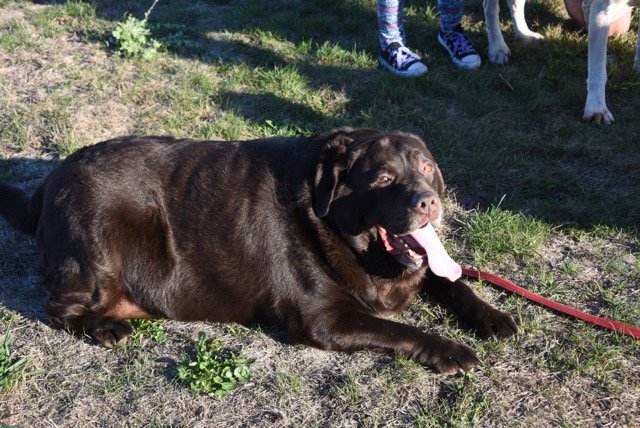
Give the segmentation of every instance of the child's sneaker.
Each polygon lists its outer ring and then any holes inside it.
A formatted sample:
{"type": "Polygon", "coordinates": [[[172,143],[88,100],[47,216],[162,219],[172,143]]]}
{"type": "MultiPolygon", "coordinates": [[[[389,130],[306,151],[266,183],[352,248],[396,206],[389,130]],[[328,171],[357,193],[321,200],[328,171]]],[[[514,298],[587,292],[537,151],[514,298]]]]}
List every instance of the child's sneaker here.
{"type": "Polygon", "coordinates": [[[446,32],[440,31],[437,39],[450,55],[454,64],[460,68],[467,69],[475,69],[479,67],[481,63],[481,59],[468,37],[464,32],[461,26],[457,26],[453,31],[446,32]]]}
{"type": "Polygon", "coordinates": [[[399,43],[392,43],[386,49],[381,51],[379,58],[380,64],[397,76],[406,77],[416,77],[425,74],[427,71],[427,66],[421,62],[421,57],[399,43]]]}

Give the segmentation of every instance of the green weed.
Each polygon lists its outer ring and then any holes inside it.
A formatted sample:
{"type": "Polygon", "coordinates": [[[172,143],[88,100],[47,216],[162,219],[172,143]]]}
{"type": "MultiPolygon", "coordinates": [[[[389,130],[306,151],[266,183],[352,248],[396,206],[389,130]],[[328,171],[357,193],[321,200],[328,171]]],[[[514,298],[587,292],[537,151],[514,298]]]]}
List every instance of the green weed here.
{"type": "Polygon", "coordinates": [[[187,356],[178,367],[178,378],[189,386],[192,391],[199,393],[204,393],[214,398],[220,398],[234,389],[240,384],[249,381],[251,374],[249,366],[254,361],[244,356],[224,349],[219,341],[208,339],[204,332],[200,332],[195,347],[195,360],[187,356]]]}
{"type": "Polygon", "coordinates": [[[156,343],[164,343],[167,339],[167,333],[163,325],[163,320],[134,319],[130,321],[134,328],[134,332],[127,345],[129,346],[134,345],[140,345],[146,338],[156,343]]]}
{"type": "Polygon", "coordinates": [[[308,136],[312,135],[312,131],[306,128],[302,128],[294,123],[287,122],[283,123],[275,123],[273,120],[267,119],[262,127],[260,127],[260,135],[266,136],[308,136]]]}
{"type": "Polygon", "coordinates": [[[29,361],[28,357],[18,357],[14,355],[10,347],[12,339],[8,328],[7,331],[0,341],[0,392],[4,393],[8,392],[23,378],[25,370],[29,361]]]}
{"type": "Polygon", "coordinates": [[[151,37],[151,31],[148,25],[148,19],[149,15],[159,0],[154,0],[153,4],[146,12],[143,19],[141,20],[129,15],[124,22],[118,23],[112,34],[114,46],[117,54],[126,58],[138,58],[148,61],[155,59],[161,51],[162,47],[161,43],[151,37]]]}

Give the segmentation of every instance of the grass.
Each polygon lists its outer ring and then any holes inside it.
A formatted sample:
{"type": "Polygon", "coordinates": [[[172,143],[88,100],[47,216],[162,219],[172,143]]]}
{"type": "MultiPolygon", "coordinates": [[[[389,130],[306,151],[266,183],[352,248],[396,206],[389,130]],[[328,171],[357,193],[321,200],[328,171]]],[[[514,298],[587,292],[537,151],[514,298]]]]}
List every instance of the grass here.
{"type": "MultiPolygon", "coordinates": [[[[585,98],[587,38],[568,21],[560,0],[532,0],[526,5],[529,26],[546,37],[537,45],[515,41],[505,5],[500,18],[513,58],[507,66],[486,65],[487,44],[480,0],[465,1],[465,27],[486,61],[478,71],[455,70],[435,39],[439,19],[435,1],[405,1],[408,43],[426,59],[430,71],[424,78],[403,81],[377,68],[376,3],[372,0],[284,0],[280,2],[231,1],[185,2],[162,0],[145,16],[153,2],[86,0],[43,2],[0,0],[0,178],[32,190],[60,159],[83,146],[121,134],[146,134],[227,140],[268,136],[307,135],[341,126],[399,129],[421,135],[437,158],[448,186],[445,245],[462,264],[492,271],[534,291],[595,314],[640,325],[640,208],[639,81],[632,71],[638,13],[634,13],[633,31],[609,41],[607,101],[617,122],[600,130],[579,121],[585,98]],[[147,59],[115,54],[113,33],[129,21],[163,46],[147,59]]],[[[9,425],[114,426],[378,426],[640,426],[640,344],[632,339],[561,316],[481,282],[470,282],[479,295],[516,317],[521,332],[509,341],[481,340],[467,331],[449,311],[418,298],[400,320],[466,343],[476,349],[484,364],[467,376],[437,376],[410,360],[370,352],[336,354],[288,344],[279,332],[239,326],[165,321],[135,321],[136,333],[126,348],[111,352],[49,327],[44,312],[46,296],[39,287],[35,243],[0,224],[0,305],[4,335],[0,367],[12,367],[8,390],[0,398],[0,419],[9,425]],[[251,359],[251,379],[218,400],[192,390],[177,377],[181,369],[194,385],[224,371],[226,349],[251,359]],[[199,364],[195,344],[199,343],[204,370],[187,375],[188,361],[199,364]],[[210,349],[209,339],[225,344],[210,349]],[[28,358],[29,377],[22,365],[28,358]],[[195,339],[201,330],[207,339],[195,339]]]]}
{"type": "Polygon", "coordinates": [[[487,210],[476,214],[467,221],[463,222],[466,245],[473,250],[473,258],[478,265],[482,266],[492,262],[497,262],[506,258],[511,257],[521,260],[531,259],[542,248],[551,235],[552,229],[545,223],[520,213],[502,210],[496,205],[487,210]]]}
{"type": "Polygon", "coordinates": [[[146,339],[158,343],[164,343],[167,339],[167,333],[162,320],[146,320],[140,319],[138,320],[132,320],[132,325],[134,328],[134,332],[128,341],[127,346],[141,346],[146,339]]]}
{"type": "Polygon", "coordinates": [[[0,394],[8,394],[16,384],[24,377],[25,371],[29,361],[27,357],[17,357],[11,348],[12,337],[8,329],[0,340],[0,394]]]}

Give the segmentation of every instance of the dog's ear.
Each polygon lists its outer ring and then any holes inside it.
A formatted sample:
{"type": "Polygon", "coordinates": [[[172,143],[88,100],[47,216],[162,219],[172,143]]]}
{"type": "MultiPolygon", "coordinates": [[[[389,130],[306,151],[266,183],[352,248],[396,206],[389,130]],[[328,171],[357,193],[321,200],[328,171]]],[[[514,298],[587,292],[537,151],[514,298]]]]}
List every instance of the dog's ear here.
{"type": "MultiPolygon", "coordinates": [[[[441,172],[437,164],[433,155],[429,149],[425,146],[428,158],[432,161],[435,168],[431,185],[436,191],[439,197],[443,196],[445,189],[445,185],[443,177],[441,172]]],[[[423,143],[424,144],[420,138],[413,136],[423,143]]]]}
{"type": "Polygon", "coordinates": [[[434,163],[435,169],[433,181],[432,185],[437,192],[439,197],[443,195],[445,188],[444,180],[441,172],[439,168],[435,162],[434,163]]]}
{"type": "Polygon", "coordinates": [[[314,185],[314,199],[313,206],[316,216],[323,217],[328,214],[331,203],[334,198],[336,189],[342,172],[347,170],[349,161],[348,157],[347,148],[353,139],[342,133],[334,136],[324,147],[316,170],[314,185]]]}

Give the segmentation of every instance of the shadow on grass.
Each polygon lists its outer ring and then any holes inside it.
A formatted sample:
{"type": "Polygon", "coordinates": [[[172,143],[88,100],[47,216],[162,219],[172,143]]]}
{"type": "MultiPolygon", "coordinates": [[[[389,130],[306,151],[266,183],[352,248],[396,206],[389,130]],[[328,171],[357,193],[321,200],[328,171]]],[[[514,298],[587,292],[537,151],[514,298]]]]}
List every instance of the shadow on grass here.
{"type": "MultiPolygon", "coordinates": [[[[46,323],[45,305],[47,296],[42,286],[38,270],[38,260],[35,244],[33,237],[13,230],[4,220],[0,217],[0,304],[26,317],[46,323]]],[[[51,161],[24,158],[6,160],[0,158],[0,181],[7,182],[12,182],[31,193],[47,174],[52,169],[57,165],[59,161],[51,161]]]]}
{"type": "Polygon", "coordinates": [[[322,114],[302,104],[289,102],[269,93],[222,92],[213,97],[219,104],[227,106],[235,112],[248,120],[252,120],[257,124],[263,123],[265,118],[259,113],[262,111],[270,111],[269,119],[281,126],[287,125],[296,126],[302,129],[308,129],[312,130],[316,128],[318,124],[326,120],[322,114]]]}

